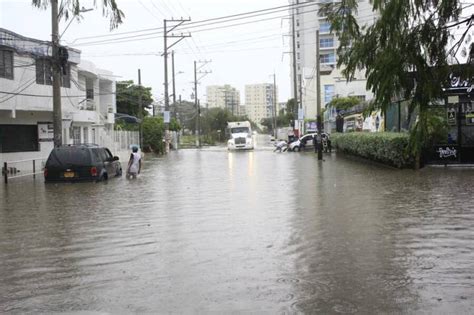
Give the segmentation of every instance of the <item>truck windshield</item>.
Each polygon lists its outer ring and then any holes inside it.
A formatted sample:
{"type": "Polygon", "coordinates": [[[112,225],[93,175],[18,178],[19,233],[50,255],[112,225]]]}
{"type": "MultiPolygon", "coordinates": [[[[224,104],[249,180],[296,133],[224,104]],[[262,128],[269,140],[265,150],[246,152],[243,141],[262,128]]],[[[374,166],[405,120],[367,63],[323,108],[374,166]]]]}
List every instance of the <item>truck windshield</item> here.
{"type": "Polygon", "coordinates": [[[232,134],[237,133],[247,133],[249,132],[249,128],[247,127],[237,127],[235,128],[231,128],[231,132],[232,134]]]}

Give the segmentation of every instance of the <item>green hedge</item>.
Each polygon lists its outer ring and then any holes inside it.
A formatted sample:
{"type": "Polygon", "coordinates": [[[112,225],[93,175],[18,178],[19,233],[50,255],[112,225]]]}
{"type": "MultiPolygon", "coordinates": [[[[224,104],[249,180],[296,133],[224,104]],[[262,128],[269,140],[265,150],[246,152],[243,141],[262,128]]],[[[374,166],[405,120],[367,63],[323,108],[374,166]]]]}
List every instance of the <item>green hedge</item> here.
{"type": "Polygon", "coordinates": [[[372,160],[400,168],[414,167],[414,158],[407,155],[406,150],[409,138],[409,133],[379,132],[353,132],[351,133],[335,133],[331,135],[332,144],[338,151],[372,160]]]}

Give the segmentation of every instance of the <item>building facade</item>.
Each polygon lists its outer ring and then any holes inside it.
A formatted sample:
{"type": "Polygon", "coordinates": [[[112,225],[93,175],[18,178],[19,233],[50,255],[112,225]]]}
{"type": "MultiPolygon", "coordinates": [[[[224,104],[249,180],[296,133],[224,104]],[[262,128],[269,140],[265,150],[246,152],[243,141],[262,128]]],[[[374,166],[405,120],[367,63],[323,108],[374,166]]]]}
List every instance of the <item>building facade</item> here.
{"type": "MultiPolygon", "coordinates": [[[[355,96],[363,100],[369,100],[373,98],[373,94],[366,89],[366,80],[364,72],[357,73],[354,81],[348,83],[336,66],[337,62],[336,50],[339,44],[337,36],[330,31],[331,26],[326,17],[318,12],[321,5],[338,1],[326,0],[311,1],[301,0],[290,0],[290,4],[294,4],[290,11],[295,17],[295,36],[297,87],[298,100],[302,107],[305,119],[314,119],[316,115],[317,100],[316,95],[316,30],[319,30],[320,64],[321,76],[320,87],[322,108],[335,97],[355,96]]],[[[372,24],[376,17],[368,0],[360,0],[358,4],[358,11],[356,18],[360,26],[372,24]]],[[[293,60],[290,61],[292,79],[293,77],[293,60]]],[[[294,32],[290,21],[290,33],[294,32]]],[[[292,88],[292,97],[294,97],[294,88],[292,88]]]]}
{"type": "Polygon", "coordinates": [[[235,115],[239,115],[240,99],[240,92],[235,88],[230,85],[214,85],[210,86],[207,86],[206,90],[207,96],[207,108],[220,108],[228,110],[235,115]]]}
{"type": "Polygon", "coordinates": [[[272,84],[266,83],[261,84],[257,84],[245,85],[245,103],[246,113],[247,117],[261,127],[261,120],[267,118],[273,117],[274,110],[274,106],[278,103],[278,91],[276,87],[272,84]],[[276,95],[276,99],[274,99],[274,95],[276,95]]]}
{"type": "MultiPolygon", "coordinates": [[[[28,159],[42,159],[48,156],[53,146],[53,109],[52,86],[51,48],[50,42],[28,38],[4,29],[0,30],[0,161],[12,161],[28,159]]],[[[107,146],[112,150],[118,150],[114,128],[116,107],[115,80],[111,72],[97,68],[91,63],[80,59],[80,50],[67,48],[68,58],[61,75],[62,138],[64,144],[93,143],[107,146]]]]}

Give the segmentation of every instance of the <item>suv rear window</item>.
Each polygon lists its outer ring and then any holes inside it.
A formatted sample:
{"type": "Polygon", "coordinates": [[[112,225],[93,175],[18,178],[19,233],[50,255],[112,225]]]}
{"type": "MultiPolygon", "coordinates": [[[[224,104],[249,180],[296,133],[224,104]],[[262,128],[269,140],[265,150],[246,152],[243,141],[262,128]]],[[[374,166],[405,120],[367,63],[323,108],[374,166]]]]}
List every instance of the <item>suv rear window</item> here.
{"type": "Polygon", "coordinates": [[[51,153],[46,164],[47,167],[62,166],[68,166],[66,165],[75,166],[91,165],[91,156],[90,149],[81,147],[65,147],[63,148],[55,148],[51,153]]]}

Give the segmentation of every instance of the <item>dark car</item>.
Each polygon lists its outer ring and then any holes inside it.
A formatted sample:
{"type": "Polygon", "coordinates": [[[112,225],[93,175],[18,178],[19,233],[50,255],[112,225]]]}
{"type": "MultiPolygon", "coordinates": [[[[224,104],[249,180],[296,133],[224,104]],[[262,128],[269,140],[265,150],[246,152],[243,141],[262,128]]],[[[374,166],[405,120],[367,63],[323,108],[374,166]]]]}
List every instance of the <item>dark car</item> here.
{"type": "Polygon", "coordinates": [[[95,145],[68,145],[55,148],[51,151],[44,169],[45,182],[60,181],[70,181],[91,180],[93,181],[106,180],[111,177],[122,175],[122,168],[118,157],[112,155],[109,149],[95,145]]]}

